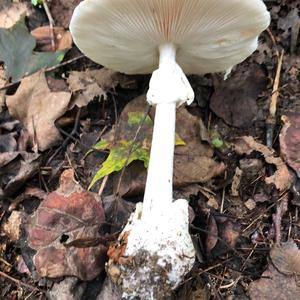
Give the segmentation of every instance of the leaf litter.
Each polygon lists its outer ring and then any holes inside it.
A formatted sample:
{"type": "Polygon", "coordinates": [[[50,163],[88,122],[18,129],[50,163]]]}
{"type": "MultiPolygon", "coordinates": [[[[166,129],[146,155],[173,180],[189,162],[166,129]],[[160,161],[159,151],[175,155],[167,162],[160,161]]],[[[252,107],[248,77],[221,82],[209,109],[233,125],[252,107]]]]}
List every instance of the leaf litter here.
{"type": "MultiPolygon", "coordinates": [[[[104,265],[107,247],[126,221],[136,202],[142,200],[146,175],[145,165],[148,161],[154,112],[150,111],[136,139],[142,151],[130,158],[128,154],[146,110],[144,95],[140,99],[140,107],[135,99],[147,90],[148,76],[127,76],[102,68],[85,58],[81,58],[75,47],[64,56],[52,51],[52,34],[47,17],[38,22],[37,8],[32,8],[29,3],[4,0],[0,8],[1,37],[12,35],[11,53],[0,54],[2,64],[0,72],[2,78],[0,87],[21,80],[21,86],[13,85],[0,92],[0,217],[1,225],[0,254],[0,268],[4,271],[0,283],[1,297],[25,299],[32,291],[38,298],[47,289],[51,298],[86,299],[120,298],[114,286],[105,279],[104,265]],[[93,177],[114,149],[119,154],[118,147],[126,148],[121,154],[112,157],[110,166],[120,166],[92,188],[102,196],[85,191],[93,177]],[[68,94],[68,101],[56,102],[57,112],[51,114],[38,92],[39,88],[50,102],[58,95],[68,94]],[[19,220],[36,234],[44,224],[47,235],[31,237],[36,254],[26,246],[30,240],[19,226],[19,220]],[[66,192],[58,182],[63,169],[71,169],[67,179],[74,172],[81,185],[73,180],[66,192]],[[68,203],[80,214],[91,208],[87,216],[94,216],[82,227],[83,215],[75,221],[68,210],[68,203]],[[31,34],[19,18],[23,11],[28,17],[31,34]],[[29,77],[28,81],[23,77],[49,66],[52,73],[40,72],[29,77]],[[7,278],[1,281],[6,274],[19,281],[19,289],[7,278]],[[27,44],[26,55],[16,47],[21,43],[27,44]],[[40,75],[36,88],[28,82],[40,75]],[[49,206],[52,200],[59,206],[57,210],[49,206]],[[50,68],[59,64],[65,56],[65,62],[58,68],[50,68]],[[9,64],[16,54],[17,64],[9,64]],[[49,217],[37,219],[46,211],[49,217]],[[48,277],[65,276],[54,281],[48,277]],[[94,152],[89,152],[98,140],[94,152]],[[137,158],[124,168],[131,158],[137,158]],[[91,281],[81,281],[68,275],[91,281]],[[34,117],[42,122],[31,122],[34,117]],[[54,240],[47,238],[55,233],[54,240]],[[34,66],[27,64],[32,59],[34,66]],[[37,113],[37,103],[41,104],[37,113]],[[69,224],[62,226],[69,219],[69,224]]],[[[191,229],[199,261],[185,283],[174,295],[174,299],[216,298],[239,299],[269,299],[270,295],[279,299],[298,299],[298,242],[300,234],[298,227],[297,198],[300,194],[298,168],[298,119],[300,111],[299,69],[299,4],[295,1],[265,1],[271,12],[273,21],[269,31],[262,34],[257,52],[241,65],[235,68],[227,81],[223,82],[218,75],[190,78],[198,100],[189,108],[182,107],[178,111],[174,185],[176,196],[190,199],[191,229]],[[284,51],[272,148],[265,147],[266,125],[278,57],[284,51]]],[[[55,23],[54,35],[56,48],[70,48],[68,29],[70,17],[79,0],[58,1],[52,0],[48,4],[55,23]],[[61,39],[65,41],[65,46],[60,46],[61,39]]]]}

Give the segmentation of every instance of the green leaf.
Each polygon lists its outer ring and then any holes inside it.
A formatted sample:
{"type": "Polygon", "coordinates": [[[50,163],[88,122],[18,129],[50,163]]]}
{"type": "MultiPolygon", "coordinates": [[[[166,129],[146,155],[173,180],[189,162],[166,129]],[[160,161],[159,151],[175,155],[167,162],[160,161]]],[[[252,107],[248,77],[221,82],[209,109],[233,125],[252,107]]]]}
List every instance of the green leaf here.
{"type": "Polygon", "coordinates": [[[144,124],[147,126],[153,127],[153,122],[149,116],[148,114],[146,117],[145,119],[145,117],[145,113],[143,112],[128,112],[128,125],[131,126],[140,125],[144,119],[146,120],[144,122],[144,124]]]}
{"type": "Polygon", "coordinates": [[[43,4],[43,0],[31,0],[32,5],[36,6],[41,5],[43,4]]]}
{"type": "Polygon", "coordinates": [[[211,140],[211,144],[216,148],[219,149],[217,148],[222,148],[224,145],[224,141],[222,139],[218,138],[215,138],[211,140]]]}
{"type": "Polygon", "coordinates": [[[144,162],[145,167],[147,168],[149,163],[150,151],[143,148],[141,143],[137,143],[133,144],[133,142],[123,141],[122,143],[116,146],[111,148],[109,155],[96,174],[90,184],[88,189],[92,188],[95,183],[102,178],[114,172],[117,172],[123,169],[127,165],[136,160],[140,160],[144,162]],[[128,156],[132,148],[132,151],[129,157],[128,156]]]}
{"type": "Polygon", "coordinates": [[[40,70],[40,69],[50,67],[59,64],[62,60],[67,50],[45,53],[32,51],[36,45],[36,40],[28,31],[23,18],[12,27],[8,29],[0,28],[0,61],[4,62],[7,79],[11,78],[13,83],[23,78],[24,76],[32,74],[40,70]]]}
{"type": "MultiPolygon", "coordinates": [[[[127,160],[129,161],[127,165],[136,160],[143,161],[145,168],[148,168],[150,156],[150,150],[153,126],[153,122],[148,114],[145,119],[145,112],[136,111],[134,112],[128,112],[127,115],[126,122],[123,122],[124,114],[122,115],[118,125],[122,130],[126,134],[120,135],[118,140],[113,144],[109,143],[106,139],[103,139],[93,146],[93,147],[87,154],[94,150],[102,150],[109,149],[110,153],[92,180],[90,184],[89,189],[99,180],[108,175],[114,172],[118,172],[124,168],[127,160]],[[139,135],[140,140],[134,142],[130,138],[134,136],[137,129],[142,123],[143,121],[143,128],[139,135]],[[129,158],[128,157],[128,156],[132,147],[132,151],[129,158]]],[[[176,134],[175,145],[185,145],[185,143],[178,134],[176,134]]]]}

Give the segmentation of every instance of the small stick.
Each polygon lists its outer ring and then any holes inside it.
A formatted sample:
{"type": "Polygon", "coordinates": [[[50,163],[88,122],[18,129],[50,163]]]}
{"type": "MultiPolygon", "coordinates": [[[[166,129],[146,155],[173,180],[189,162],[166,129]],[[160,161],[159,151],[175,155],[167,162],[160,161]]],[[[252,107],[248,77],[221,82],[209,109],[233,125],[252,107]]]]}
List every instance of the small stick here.
{"type": "Polygon", "coordinates": [[[47,17],[49,21],[50,31],[51,38],[51,42],[52,50],[55,51],[56,49],[55,39],[54,28],[55,23],[53,18],[52,17],[50,10],[47,4],[47,0],[43,0],[43,6],[46,13],[47,17]]]}
{"type": "Polygon", "coordinates": [[[35,287],[25,283],[17,279],[16,279],[1,271],[0,272],[0,276],[1,276],[17,284],[17,285],[21,285],[33,291],[38,291],[43,293],[43,291],[38,288],[35,287]]]}
{"type": "Polygon", "coordinates": [[[273,88],[269,110],[269,116],[266,121],[267,125],[266,139],[266,143],[268,147],[272,147],[273,145],[274,128],[276,123],[276,117],[277,105],[279,94],[280,77],[281,77],[282,66],[284,54],[284,50],[282,50],[281,54],[278,59],[278,63],[277,67],[276,76],[274,81],[273,88]]]}

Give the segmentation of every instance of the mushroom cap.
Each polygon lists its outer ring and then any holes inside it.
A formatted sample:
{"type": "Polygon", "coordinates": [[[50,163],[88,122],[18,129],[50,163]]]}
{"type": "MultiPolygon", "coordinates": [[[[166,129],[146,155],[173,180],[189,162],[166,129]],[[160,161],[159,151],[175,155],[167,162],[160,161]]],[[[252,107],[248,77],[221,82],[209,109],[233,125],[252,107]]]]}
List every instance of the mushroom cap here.
{"type": "Polygon", "coordinates": [[[127,74],[148,74],[157,69],[159,62],[159,46],[168,43],[173,43],[177,49],[176,60],[186,74],[200,74],[224,71],[236,64],[241,62],[256,50],[258,43],[258,35],[270,25],[270,15],[263,1],[259,0],[85,0],[79,4],[75,10],[71,21],[70,28],[75,43],[81,51],[94,61],[102,65],[127,74]]]}

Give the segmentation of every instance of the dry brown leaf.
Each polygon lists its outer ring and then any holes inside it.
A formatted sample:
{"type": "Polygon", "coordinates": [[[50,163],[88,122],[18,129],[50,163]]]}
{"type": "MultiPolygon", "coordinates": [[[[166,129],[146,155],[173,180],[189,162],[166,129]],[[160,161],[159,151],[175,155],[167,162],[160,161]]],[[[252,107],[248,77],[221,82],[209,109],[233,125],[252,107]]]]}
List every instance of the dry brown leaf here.
{"type": "Polygon", "coordinates": [[[36,39],[37,45],[37,49],[42,52],[53,52],[59,50],[67,49],[72,47],[73,40],[70,32],[66,30],[62,27],[54,27],[53,29],[49,26],[43,26],[37,28],[30,32],[36,39]],[[52,35],[54,35],[55,49],[53,49],[52,44],[52,35]]]}
{"type": "Polygon", "coordinates": [[[38,169],[40,165],[39,156],[38,154],[23,152],[7,152],[5,153],[0,153],[0,200],[11,196],[29,179],[38,172],[38,169]]]}
{"type": "Polygon", "coordinates": [[[119,83],[126,85],[125,82],[127,81],[126,76],[115,71],[105,68],[94,70],[89,70],[82,72],[74,71],[70,72],[67,82],[68,82],[70,90],[73,92],[74,98],[69,108],[73,108],[76,104],[77,107],[81,107],[85,106],[96,97],[103,98],[105,101],[107,98],[107,92],[114,89],[119,83]]]}
{"type": "Polygon", "coordinates": [[[256,141],[253,137],[249,136],[244,136],[239,138],[237,142],[234,146],[235,150],[238,154],[245,154],[249,155],[254,151],[261,153],[264,157],[266,162],[269,164],[274,164],[278,170],[273,174],[275,175],[265,178],[266,184],[273,184],[281,191],[287,190],[291,185],[293,181],[293,175],[289,171],[286,165],[280,157],[277,157],[275,151],[260,143],[256,141]]]}
{"type": "Polygon", "coordinates": [[[13,2],[10,0],[1,0],[0,5],[0,29],[1,27],[5,28],[9,28],[13,26],[23,15],[29,16],[33,10],[27,2],[11,3],[13,2]]]}
{"type": "Polygon", "coordinates": [[[300,150],[300,114],[291,114],[282,117],[284,124],[280,136],[280,143],[281,153],[284,159],[291,168],[293,168],[297,174],[300,178],[300,160],[299,156],[300,150]]]}
{"type": "Polygon", "coordinates": [[[37,251],[33,259],[34,263],[39,274],[46,277],[76,276],[83,280],[90,280],[94,278],[103,271],[106,258],[106,247],[100,243],[92,244],[84,244],[84,240],[91,240],[100,237],[98,231],[100,226],[105,220],[104,211],[100,200],[96,194],[84,191],[80,185],[74,179],[74,174],[72,170],[67,170],[62,174],[59,189],[49,194],[47,198],[43,201],[37,210],[30,218],[27,226],[28,240],[28,245],[37,251]]]}
{"type": "Polygon", "coordinates": [[[281,273],[271,264],[269,264],[268,269],[261,275],[264,277],[251,283],[249,287],[249,295],[251,300],[272,300],[276,299],[281,300],[293,300],[300,299],[300,289],[298,281],[300,280],[293,276],[287,276],[281,273]]]}
{"type": "Polygon", "coordinates": [[[231,190],[231,194],[236,197],[239,196],[239,188],[241,181],[243,173],[243,171],[237,167],[235,171],[235,174],[232,181],[231,190]]]}
{"type": "Polygon", "coordinates": [[[236,71],[233,72],[226,81],[220,80],[219,82],[215,79],[215,91],[210,101],[210,108],[221,118],[228,124],[237,127],[246,128],[252,125],[254,120],[257,118],[258,108],[256,101],[261,92],[266,88],[267,82],[267,77],[262,67],[257,64],[253,64],[249,65],[239,65],[236,71]]]}
{"type": "Polygon", "coordinates": [[[44,72],[39,72],[23,79],[15,95],[7,97],[7,104],[10,114],[15,118],[21,121],[29,133],[32,145],[39,150],[43,151],[57,144],[61,138],[59,132],[55,126],[54,122],[66,112],[71,98],[71,94],[67,92],[51,92],[47,84],[44,72]]]}
{"type": "Polygon", "coordinates": [[[20,236],[20,227],[22,223],[22,219],[24,218],[24,213],[22,212],[17,211],[13,211],[7,221],[4,223],[2,228],[4,233],[11,239],[9,240],[15,241],[19,240],[20,236]]]}
{"type": "Polygon", "coordinates": [[[270,254],[271,262],[268,267],[268,269],[261,275],[265,277],[251,283],[249,290],[250,298],[254,300],[269,300],[278,299],[287,300],[300,299],[299,274],[300,276],[300,252],[294,241],[291,240],[280,245],[276,244],[272,247],[270,254]]]}
{"type": "MultiPolygon", "coordinates": [[[[201,142],[201,138],[199,118],[190,114],[184,106],[177,110],[176,125],[176,132],[180,138],[184,141],[185,145],[175,147],[174,166],[174,185],[176,189],[194,183],[203,183],[223,173],[225,169],[225,164],[217,162],[213,159],[214,152],[208,143],[201,142]]],[[[136,133],[128,125],[128,113],[137,112],[145,113],[147,106],[146,101],[146,97],[143,95],[134,99],[126,105],[120,116],[115,132],[110,132],[102,137],[108,140],[114,139],[119,140],[132,140],[136,133]]],[[[126,168],[119,191],[121,195],[132,196],[141,194],[144,190],[146,178],[146,171],[142,164],[138,162],[134,162],[126,168]]],[[[142,139],[144,133],[142,128],[137,140],[142,139]]],[[[154,108],[150,113],[153,120],[155,112],[154,108]]]]}
{"type": "Polygon", "coordinates": [[[270,257],[272,261],[272,262],[279,272],[280,272],[286,275],[291,275],[295,274],[299,276],[300,276],[300,252],[296,244],[293,240],[289,241],[281,244],[282,245],[275,244],[272,248],[270,252],[270,257]]]}

